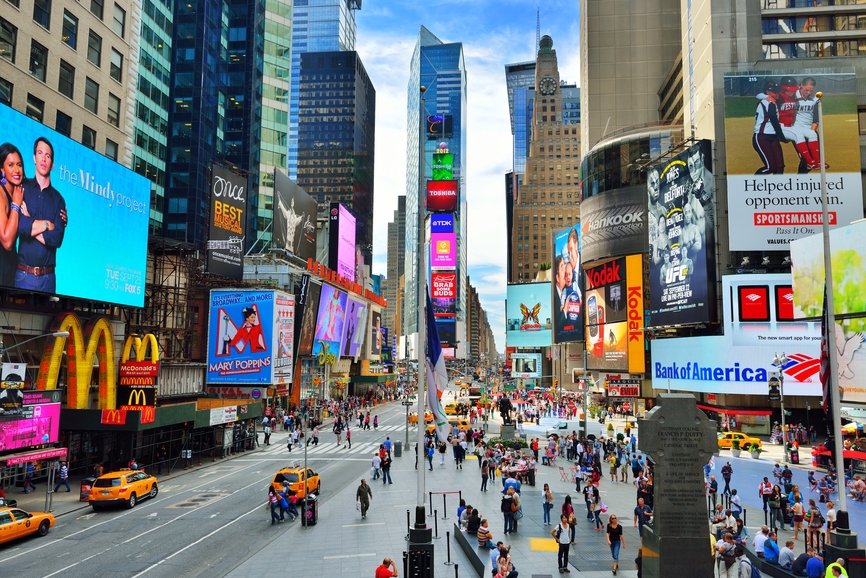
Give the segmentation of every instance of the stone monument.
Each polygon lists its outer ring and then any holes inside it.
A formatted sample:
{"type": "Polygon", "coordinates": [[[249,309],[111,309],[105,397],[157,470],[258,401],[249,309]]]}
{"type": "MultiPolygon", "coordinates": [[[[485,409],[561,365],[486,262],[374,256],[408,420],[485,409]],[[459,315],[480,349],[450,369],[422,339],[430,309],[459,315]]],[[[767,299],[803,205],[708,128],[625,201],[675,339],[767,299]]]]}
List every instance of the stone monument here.
{"type": "Polygon", "coordinates": [[[640,447],[654,462],[654,503],[652,522],[644,526],[642,543],[643,559],[642,575],[646,578],[666,578],[686,575],[690,578],[712,578],[714,574],[713,560],[710,554],[710,535],[704,479],[702,467],[717,450],[716,427],[696,405],[696,400],[691,394],[663,394],[657,396],[656,406],[646,414],[645,419],[639,419],[640,447]]]}

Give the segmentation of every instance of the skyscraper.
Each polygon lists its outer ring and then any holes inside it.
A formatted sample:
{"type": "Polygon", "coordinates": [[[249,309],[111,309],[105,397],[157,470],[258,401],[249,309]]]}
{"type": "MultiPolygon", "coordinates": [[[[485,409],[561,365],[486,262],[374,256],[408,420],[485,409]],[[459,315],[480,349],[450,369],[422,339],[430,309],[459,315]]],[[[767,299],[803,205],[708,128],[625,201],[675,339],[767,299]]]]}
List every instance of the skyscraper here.
{"type": "Polygon", "coordinates": [[[387,235],[388,240],[387,251],[387,281],[383,294],[389,305],[383,312],[384,324],[390,331],[394,331],[399,324],[395,324],[394,318],[399,308],[398,300],[403,297],[399,294],[399,277],[404,274],[405,260],[406,196],[401,194],[398,198],[398,206],[393,213],[393,220],[388,224],[387,235]]]}

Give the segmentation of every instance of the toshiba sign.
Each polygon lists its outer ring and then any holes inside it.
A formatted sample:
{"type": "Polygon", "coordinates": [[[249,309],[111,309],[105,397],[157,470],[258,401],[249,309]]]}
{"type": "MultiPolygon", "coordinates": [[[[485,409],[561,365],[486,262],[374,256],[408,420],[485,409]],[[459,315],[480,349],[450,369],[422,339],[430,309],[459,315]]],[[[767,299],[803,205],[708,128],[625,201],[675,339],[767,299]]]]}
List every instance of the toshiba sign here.
{"type": "Polygon", "coordinates": [[[458,186],[456,180],[446,180],[442,181],[427,181],[427,210],[433,212],[453,212],[457,210],[458,200],[458,186]]]}

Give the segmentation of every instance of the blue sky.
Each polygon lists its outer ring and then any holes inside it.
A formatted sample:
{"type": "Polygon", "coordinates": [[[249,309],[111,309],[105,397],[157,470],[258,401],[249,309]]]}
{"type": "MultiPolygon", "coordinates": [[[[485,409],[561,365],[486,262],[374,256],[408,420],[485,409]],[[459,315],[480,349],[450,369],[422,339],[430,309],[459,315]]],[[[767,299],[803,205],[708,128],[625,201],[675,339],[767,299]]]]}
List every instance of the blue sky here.
{"type": "MultiPolygon", "coordinates": [[[[505,352],[506,241],[504,190],[504,174],[511,169],[511,136],[504,71],[504,64],[533,60],[536,34],[536,11],[540,5],[514,0],[442,0],[432,3],[404,0],[365,0],[357,16],[357,50],[377,91],[373,273],[386,275],[387,223],[391,221],[400,194],[405,193],[406,106],[410,59],[421,24],[444,42],[463,42],[467,72],[468,96],[467,178],[469,277],[478,291],[496,339],[498,351],[505,352]]],[[[546,1],[541,8],[541,34],[552,36],[557,53],[561,79],[579,84],[579,50],[578,1],[546,1]]]]}

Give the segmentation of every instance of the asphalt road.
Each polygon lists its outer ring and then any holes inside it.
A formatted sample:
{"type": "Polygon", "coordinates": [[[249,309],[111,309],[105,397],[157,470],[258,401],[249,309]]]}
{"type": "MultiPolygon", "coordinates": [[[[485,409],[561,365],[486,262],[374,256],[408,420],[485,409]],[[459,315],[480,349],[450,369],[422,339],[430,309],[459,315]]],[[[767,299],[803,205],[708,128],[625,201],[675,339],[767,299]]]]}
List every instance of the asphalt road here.
{"type": "MultiPolygon", "coordinates": [[[[277,470],[297,460],[303,461],[303,452],[296,449],[290,454],[285,447],[286,433],[280,432],[272,436],[272,445],[264,450],[189,473],[162,479],[157,498],[142,501],[132,510],[120,508],[94,512],[89,508],[58,517],[56,525],[46,537],[24,539],[0,547],[0,575],[19,575],[34,578],[85,576],[97,578],[134,577],[210,578],[224,576],[244,561],[269,545],[284,526],[273,528],[265,522],[271,516],[265,505],[268,482],[277,470]]],[[[308,465],[321,475],[322,489],[320,499],[324,502],[350,484],[354,487],[363,472],[368,471],[373,448],[388,434],[393,439],[402,439],[405,410],[398,402],[378,410],[380,430],[365,432],[352,428],[353,450],[336,450],[334,436],[327,428],[321,433],[319,448],[311,449],[308,465]],[[382,432],[400,425],[399,430],[382,432]]],[[[287,571],[284,567],[274,569],[278,574],[287,571]]]]}

